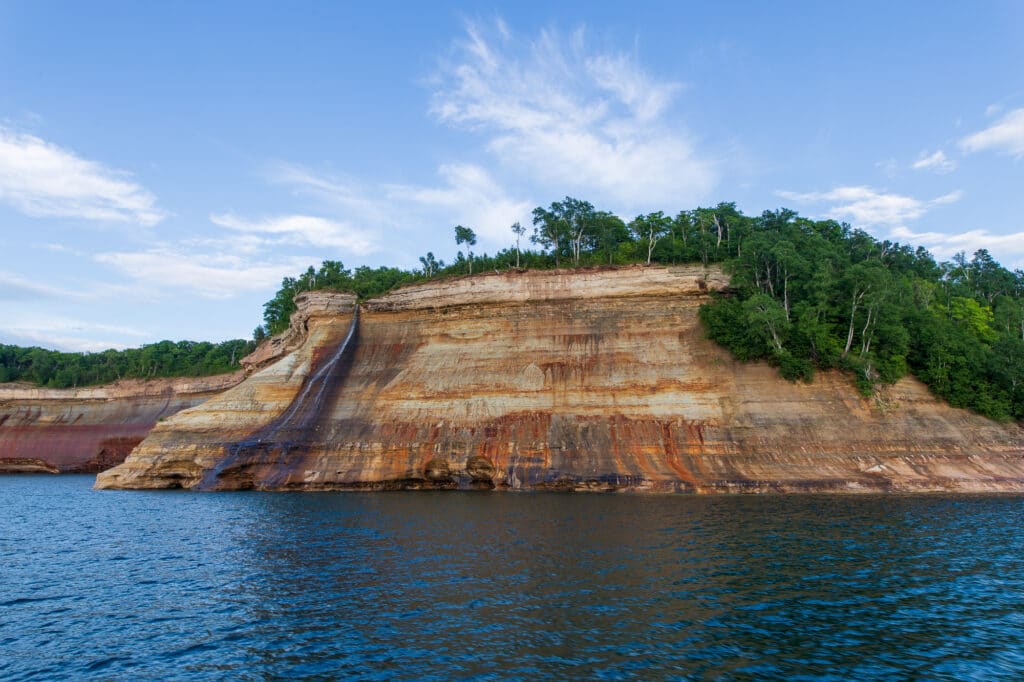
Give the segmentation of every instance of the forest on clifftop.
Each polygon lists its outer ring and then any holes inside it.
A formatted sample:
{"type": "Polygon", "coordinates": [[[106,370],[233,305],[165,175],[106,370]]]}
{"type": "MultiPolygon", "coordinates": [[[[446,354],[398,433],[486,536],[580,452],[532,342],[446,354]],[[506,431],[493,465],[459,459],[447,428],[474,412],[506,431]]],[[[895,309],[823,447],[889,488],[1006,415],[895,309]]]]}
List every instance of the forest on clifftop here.
{"type": "Polygon", "coordinates": [[[833,220],[811,220],[785,208],[747,217],[731,203],[680,212],[673,216],[658,212],[638,216],[629,223],[580,199],[568,198],[534,210],[532,232],[517,223],[510,228],[513,245],[493,255],[472,253],[476,238],[472,229],[456,225],[454,235],[459,252],[448,265],[429,253],[420,258],[421,267],[412,271],[388,267],[346,269],[340,261],[324,261],[321,266],[284,280],[275,297],[265,304],[263,324],[255,330],[256,339],[286,329],[296,293],[322,287],[354,292],[366,300],[405,284],[475,272],[642,263],[719,263],[731,277],[731,290],[700,309],[707,334],[742,360],[768,360],[789,380],[811,380],[816,369],[842,369],[852,373],[862,394],[869,395],[877,383],[892,383],[911,372],[949,403],[1002,421],[1024,418],[1024,271],[1004,269],[985,249],[938,263],[926,249],[877,239],[863,231],[833,220]]]}
{"type": "Polygon", "coordinates": [[[0,345],[0,381],[25,381],[55,387],[101,383],[124,377],[193,376],[231,371],[256,342],[286,329],[296,294],[315,288],[355,292],[364,301],[406,284],[478,272],[635,264],[718,263],[731,275],[731,288],[700,309],[707,334],[741,360],[768,360],[789,380],[810,380],[817,369],[842,369],[851,373],[865,396],[879,383],[891,383],[912,372],[947,402],[1002,421],[1024,418],[1024,271],[1004,269],[985,249],[938,263],[926,249],[877,239],[863,231],[833,220],[811,220],[785,208],[747,217],[732,202],[670,214],[656,212],[638,216],[628,222],[583,200],[570,197],[533,210],[532,231],[517,223],[511,226],[510,246],[492,255],[473,252],[477,236],[470,227],[454,226],[456,257],[448,264],[427,252],[416,269],[388,267],[346,269],[340,261],[330,260],[284,280],[273,298],[264,305],[264,322],[255,329],[252,341],[234,340],[218,344],[165,341],[135,349],[97,353],[61,353],[42,349],[0,345]]]}

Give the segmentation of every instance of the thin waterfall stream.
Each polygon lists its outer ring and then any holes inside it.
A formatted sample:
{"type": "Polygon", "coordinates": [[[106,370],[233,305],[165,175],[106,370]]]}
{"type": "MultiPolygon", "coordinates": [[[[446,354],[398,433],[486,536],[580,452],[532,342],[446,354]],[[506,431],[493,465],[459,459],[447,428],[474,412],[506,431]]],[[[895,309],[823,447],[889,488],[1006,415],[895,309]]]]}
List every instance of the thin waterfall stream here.
{"type": "Polygon", "coordinates": [[[309,441],[309,431],[318,429],[328,389],[336,384],[347,370],[347,361],[356,343],[360,309],[357,303],[353,309],[353,316],[346,336],[329,357],[306,378],[300,391],[282,414],[247,438],[228,446],[226,456],[206,474],[196,487],[200,489],[216,488],[218,480],[225,472],[264,462],[275,457],[286,456],[309,441]]]}

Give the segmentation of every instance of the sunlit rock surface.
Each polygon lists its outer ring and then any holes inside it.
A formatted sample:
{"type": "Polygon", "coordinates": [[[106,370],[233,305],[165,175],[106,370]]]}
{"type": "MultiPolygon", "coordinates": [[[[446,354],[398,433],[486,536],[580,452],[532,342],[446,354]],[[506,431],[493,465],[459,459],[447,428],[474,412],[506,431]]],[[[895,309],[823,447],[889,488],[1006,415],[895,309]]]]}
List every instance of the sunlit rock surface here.
{"type": "Polygon", "coordinates": [[[46,389],[23,384],[0,384],[0,473],[40,471],[94,473],[121,463],[157,422],[179,411],[202,403],[211,396],[239,383],[244,378],[241,372],[213,377],[141,380],[127,380],[104,386],[74,389],[46,389]]]}
{"type": "Polygon", "coordinates": [[[300,304],[292,350],[223,394],[161,422],[123,464],[98,476],[100,488],[297,489],[305,490],[430,488],[681,491],[692,492],[1024,490],[1024,428],[996,423],[936,401],[921,383],[908,377],[869,400],[859,397],[847,375],[822,372],[813,384],[790,384],[764,363],[740,364],[703,335],[696,312],[712,291],[725,288],[728,280],[717,268],[641,267],[491,274],[413,285],[363,304],[349,344],[341,346],[353,327],[353,298],[322,292],[318,309],[300,304]],[[312,375],[331,377],[326,390],[309,390],[312,375]]]}

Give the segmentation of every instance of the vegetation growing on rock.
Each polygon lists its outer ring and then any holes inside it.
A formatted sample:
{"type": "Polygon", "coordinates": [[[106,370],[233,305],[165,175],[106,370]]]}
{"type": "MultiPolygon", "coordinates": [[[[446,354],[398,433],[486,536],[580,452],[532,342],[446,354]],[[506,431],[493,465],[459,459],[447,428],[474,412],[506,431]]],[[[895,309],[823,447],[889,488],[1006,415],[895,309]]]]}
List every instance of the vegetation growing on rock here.
{"type": "MultiPolygon", "coordinates": [[[[810,379],[816,369],[841,368],[852,372],[866,395],[876,383],[891,383],[911,371],[950,403],[1001,420],[1024,417],[1024,272],[1004,269],[984,250],[940,264],[924,249],[876,239],[865,232],[832,220],[812,221],[786,209],[746,217],[731,203],[679,212],[674,218],[658,212],[638,216],[628,224],[610,213],[596,210],[589,202],[568,198],[533,211],[533,251],[511,246],[493,255],[473,254],[473,268],[477,273],[521,267],[531,269],[637,263],[720,263],[732,277],[732,291],[703,307],[701,316],[708,334],[742,360],[765,359],[776,365],[787,379],[810,379]]],[[[256,334],[276,333],[287,327],[295,294],[309,289],[334,288],[356,292],[362,299],[375,297],[403,284],[466,273],[469,265],[462,252],[447,267],[430,253],[421,259],[422,270],[361,267],[349,272],[339,261],[328,261],[295,278],[285,278],[276,296],[265,307],[265,324],[256,334]]]]}
{"type": "MultiPolygon", "coordinates": [[[[810,220],[785,209],[746,217],[732,203],[678,212],[674,217],[658,212],[637,216],[629,223],[580,199],[569,197],[533,211],[532,249],[521,248],[526,229],[517,223],[511,226],[510,246],[493,255],[471,253],[477,237],[470,227],[455,226],[456,245],[466,245],[448,265],[430,253],[420,258],[421,270],[387,267],[346,269],[340,261],[327,260],[295,277],[286,277],[274,297],[264,305],[264,323],[254,330],[255,342],[286,329],[299,292],[317,289],[352,291],[364,300],[409,283],[476,272],[643,263],[720,263],[732,277],[732,290],[703,307],[700,315],[708,334],[742,360],[764,359],[778,366],[785,378],[810,380],[815,370],[839,368],[852,372],[865,395],[878,383],[891,383],[911,371],[952,404],[1001,420],[1024,418],[1024,272],[1004,269],[984,250],[940,264],[924,249],[876,239],[865,232],[832,220],[810,220]]],[[[234,340],[219,344],[165,341],[135,349],[84,354],[0,345],[0,381],[28,381],[52,387],[80,386],[129,377],[199,376],[238,369],[238,360],[253,349],[253,342],[234,340]]]]}

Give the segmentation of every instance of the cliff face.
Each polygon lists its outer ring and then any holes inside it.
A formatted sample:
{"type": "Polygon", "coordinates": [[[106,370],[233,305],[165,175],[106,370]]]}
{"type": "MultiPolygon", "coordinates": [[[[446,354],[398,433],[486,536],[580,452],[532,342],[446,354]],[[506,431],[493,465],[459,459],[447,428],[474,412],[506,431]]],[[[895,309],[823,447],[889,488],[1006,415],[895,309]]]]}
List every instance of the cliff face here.
{"type": "Polygon", "coordinates": [[[935,401],[921,383],[906,378],[876,398],[860,399],[847,376],[823,373],[813,384],[790,384],[765,364],[740,364],[702,334],[696,311],[712,291],[727,286],[720,270],[689,266],[495,274],[408,287],[363,305],[357,321],[352,299],[337,295],[306,319],[302,345],[225,393],[160,423],[122,465],[98,476],[98,488],[194,487],[200,489],[496,488],[715,492],[754,491],[1024,490],[1024,428],[1001,425],[935,401]]]}
{"type": "Polygon", "coordinates": [[[215,377],[143,380],[127,380],[104,386],[75,389],[50,389],[14,384],[0,385],[0,473],[33,471],[52,472],[94,473],[121,463],[158,421],[183,409],[200,404],[210,396],[240,382],[245,377],[239,372],[215,377]]]}

